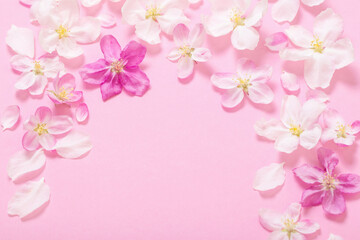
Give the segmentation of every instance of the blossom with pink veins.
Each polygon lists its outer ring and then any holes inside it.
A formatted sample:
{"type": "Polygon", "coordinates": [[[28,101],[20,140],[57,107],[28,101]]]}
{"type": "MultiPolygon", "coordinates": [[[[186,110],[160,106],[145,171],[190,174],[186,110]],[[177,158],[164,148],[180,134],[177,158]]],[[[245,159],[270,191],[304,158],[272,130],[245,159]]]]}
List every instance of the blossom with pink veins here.
{"type": "Polygon", "coordinates": [[[191,21],[185,16],[183,11],[188,7],[188,0],[126,0],[122,8],[122,16],[126,23],[130,25],[135,25],[135,32],[137,37],[151,44],[156,44],[160,43],[160,33],[163,32],[169,35],[172,34],[175,26],[181,23],[187,24],[191,21]]]}
{"type": "Polygon", "coordinates": [[[212,6],[212,14],[204,19],[205,28],[207,33],[213,37],[217,37],[225,35],[231,32],[231,42],[235,49],[242,50],[248,49],[253,50],[257,47],[259,40],[259,34],[256,28],[261,24],[261,20],[267,11],[268,0],[259,0],[251,11],[249,10],[252,0],[211,0],[212,6]]]}
{"type": "MultiPolygon", "coordinates": [[[[280,22],[288,21],[289,22],[293,21],[297,14],[300,6],[300,0],[277,0],[277,2],[273,4],[272,9],[272,17],[275,21],[280,22]]],[[[317,6],[323,3],[326,0],[301,0],[301,2],[305,5],[310,7],[317,6]]]]}
{"type": "Polygon", "coordinates": [[[360,131],[360,121],[355,121],[351,124],[347,124],[337,111],[333,109],[328,109],[330,110],[325,111],[323,115],[324,118],[325,128],[322,135],[322,141],[325,142],[333,140],[337,144],[343,146],[348,146],[352,145],[355,141],[356,136],[360,131]]]}
{"type": "Polygon", "coordinates": [[[29,119],[24,123],[24,127],[27,131],[23,137],[22,144],[25,149],[29,151],[33,151],[41,147],[47,150],[53,150],[55,146],[56,142],[55,136],[63,134],[68,132],[72,129],[73,123],[72,119],[67,116],[54,116],[51,110],[47,107],[40,107],[36,110],[35,115],[31,115],[29,119]]]}
{"type": "Polygon", "coordinates": [[[308,86],[313,89],[318,88],[327,88],[329,85],[335,71],[348,65],[354,61],[354,49],[350,39],[339,39],[343,32],[343,21],[341,17],[333,12],[330,8],[323,11],[316,17],[314,24],[314,31],[312,33],[300,25],[294,25],[289,27],[285,32],[291,41],[298,48],[285,48],[280,51],[280,57],[285,60],[292,61],[305,61],[304,68],[304,78],[308,86]]]}
{"type": "Polygon", "coordinates": [[[263,67],[257,67],[253,61],[243,58],[238,60],[237,69],[237,73],[216,73],[212,75],[211,79],[212,83],[218,88],[226,90],[225,91],[222,96],[222,105],[228,108],[232,108],[236,106],[241,103],[246,94],[252,102],[256,103],[265,104],[269,104],[274,99],[274,94],[270,87],[267,84],[272,74],[272,68],[267,66],[263,67]]]}
{"type": "Polygon", "coordinates": [[[75,91],[76,85],[75,81],[75,77],[71,74],[70,75],[69,73],[62,76],[63,77],[57,76],[53,83],[54,90],[49,90],[48,93],[49,98],[56,104],[61,104],[65,103],[66,104],[78,102],[82,97],[84,92],[80,91],[75,91]]]}
{"type": "Polygon", "coordinates": [[[86,83],[100,85],[101,92],[103,101],[104,101],[116,95],[120,94],[123,88],[130,93],[137,96],[141,96],[146,92],[149,87],[150,82],[146,74],[140,69],[139,65],[144,59],[146,52],[146,48],[136,41],[132,41],[127,44],[123,50],[114,36],[110,35],[107,35],[102,38],[100,43],[101,49],[104,55],[104,59],[100,59],[96,62],[85,65],[80,71],[80,74],[82,78],[86,83]]]}
{"type": "Polygon", "coordinates": [[[317,123],[320,115],[326,108],[326,104],[314,99],[306,101],[302,107],[298,97],[291,95],[287,95],[283,98],[281,110],[281,120],[274,119],[268,120],[261,120],[256,123],[254,127],[257,134],[270,140],[275,141],[275,149],[281,152],[291,153],[297,149],[299,144],[306,149],[311,149],[316,146],[321,136],[322,130],[321,126],[317,123]]]}
{"type": "Polygon", "coordinates": [[[204,41],[205,37],[205,33],[202,24],[198,24],[190,31],[186,25],[182,24],[178,24],[174,29],[173,35],[176,47],[169,53],[168,58],[171,61],[178,62],[178,78],[185,78],[192,74],[194,66],[194,62],[205,62],[209,60],[211,56],[211,53],[209,49],[201,47],[204,41]]]}
{"type": "Polygon", "coordinates": [[[267,230],[271,232],[271,233],[268,239],[271,240],[305,240],[305,236],[316,232],[320,229],[320,225],[311,221],[307,219],[303,220],[300,220],[301,209],[301,205],[298,203],[292,203],[285,212],[286,213],[281,214],[277,212],[270,209],[259,209],[259,216],[261,225],[267,230]]]}
{"type": "Polygon", "coordinates": [[[301,203],[303,207],[316,206],[322,204],[323,210],[328,213],[336,215],[344,212],[346,207],[343,194],[351,194],[360,192],[360,176],[355,174],[336,174],[334,170],[339,161],[338,157],[331,149],[321,148],[317,151],[319,161],[321,168],[309,166],[307,163],[297,168],[293,169],[293,173],[303,182],[311,186],[305,190],[302,195],[301,203]]]}
{"type": "Polygon", "coordinates": [[[48,7],[48,5],[54,1],[40,0],[38,4],[31,6],[37,10],[36,15],[37,20],[42,27],[39,34],[39,42],[42,49],[49,53],[57,51],[58,55],[69,59],[77,57],[83,54],[83,48],[78,44],[85,44],[93,42],[100,36],[101,28],[101,24],[100,20],[94,17],[87,16],[85,17],[80,17],[80,11],[77,0],[63,0],[57,1],[59,5],[48,7]]]}

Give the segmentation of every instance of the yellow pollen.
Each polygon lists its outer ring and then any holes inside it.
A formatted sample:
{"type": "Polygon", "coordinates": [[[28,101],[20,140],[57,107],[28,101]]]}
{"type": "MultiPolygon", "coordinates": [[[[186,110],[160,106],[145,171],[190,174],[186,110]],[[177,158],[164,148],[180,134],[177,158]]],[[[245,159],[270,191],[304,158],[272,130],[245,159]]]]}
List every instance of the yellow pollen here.
{"type": "Polygon", "coordinates": [[[58,33],[59,37],[59,39],[66,38],[64,37],[69,37],[69,30],[62,25],[60,25],[55,31],[58,33]]]}
{"type": "Polygon", "coordinates": [[[57,93],[54,91],[49,90],[49,92],[50,92],[57,98],[61,101],[69,100],[69,96],[71,96],[74,94],[71,92],[75,89],[72,89],[74,88],[66,89],[63,87],[62,87],[58,90],[60,90],[59,93],[57,93]]]}
{"type": "Polygon", "coordinates": [[[246,94],[248,94],[248,90],[249,86],[253,85],[250,82],[250,77],[246,77],[248,78],[237,78],[237,80],[239,83],[237,87],[239,88],[243,88],[242,89],[246,94]]]}
{"type": "Polygon", "coordinates": [[[121,61],[116,61],[112,62],[111,66],[111,70],[112,72],[117,74],[123,71],[124,67],[124,61],[120,60],[121,61]]]}
{"type": "Polygon", "coordinates": [[[301,133],[305,130],[302,129],[300,125],[293,125],[293,123],[289,129],[292,134],[298,137],[300,137],[301,133]]]}
{"type": "Polygon", "coordinates": [[[246,24],[244,23],[245,19],[247,18],[245,18],[240,10],[236,8],[235,8],[231,10],[231,15],[230,20],[232,21],[234,25],[234,29],[238,26],[242,26],[246,24]]]}
{"type": "Polygon", "coordinates": [[[161,15],[160,13],[160,9],[154,6],[150,6],[152,7],[147,8],[145,16],[146,19],[153,18],[151,19],[155,21],[157,20],[156,18],[161,15]]]}
{"type": "Polygon", "coordinates": [[[318,37],[314,37],[316,38],[312,41],[311,42],[311,50],[312,48],[315,52],[322,53],[324,49],[323,45],[323,41],[320,41],[318,37]]]}
{"type": "Polygon", "coordinates": [[[180,51],[182,56],[186,56],[190,57],[192,56],[192,52],[196,49],[192,48],[191,48],[187,45],[184,46],[180,48],[179,47],[179,51],[180,51]]]}
{"type": "Polygon", "coordinates": [[[291,239],[291,234],[296,232],[296,222],[295,222],[291,219],[286,219],[284,222],[284,229],[283,227],[282,231],[287,233],[288,237],[288,239],[291,239]]]}
{"type": "Polygon", "coordinates": [[[332,190],[336,189],[336,183],[337,181],[336,176],[333,176],[327,173],[325,173],[323,179],[322,178],[322,183],[323,187],[327,190],[332,190]]]}
{"type": "Polygon", "coordinates": [[[48,134],[48,130],[46,128],[46,123],[40,123],[38,124],[37,125],[35,129],[34,127],[34,131],[38,133],[39,137],[40,136],[44,134],[48,134]]]}
{"type": "Polygon", "coordinates": [[[42,71],[43,67],[40,65],[39,61],[34,61],[34,67],[33,71],[35,75],[44,75],[44,73],[42,71]]]}
{"type": "Polygon", "coordinates": [[[340,124],[336,130],[337,134],[337,138],[346,138],[347,136],[347,127],[345,125],[341,124],[341,126],[340,124]]]}

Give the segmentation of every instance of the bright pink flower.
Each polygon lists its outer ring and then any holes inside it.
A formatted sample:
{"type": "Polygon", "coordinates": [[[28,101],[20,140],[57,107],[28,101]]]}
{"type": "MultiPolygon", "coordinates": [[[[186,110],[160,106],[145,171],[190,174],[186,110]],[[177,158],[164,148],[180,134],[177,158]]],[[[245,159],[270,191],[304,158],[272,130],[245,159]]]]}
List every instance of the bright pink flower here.
{"type": "Polygon", "coordinates": [[[107,35],[102,38],[100,43],[101,49],[104,55],[104,59],[100,59],[93,63],[85,65],[80,71],[80,75],[84,81],[90,84],[99,84],[102,96],[104,101],[120,93],[123,87],[128,92],[137,96],[143,95],[149,86],[149,80],[146,74],[138,66],[144,59],[146,52],[146,48],[142,45],[135,41],[132,41],[127,44],[123,50],[116,39],[111,35],[107,35]]]}
{"type": "Polygon", "coordinates": [[[302,181],[310,185],[308,189],[303,192],[301,203],[303,207],[316,206],[322,204],[324,211],[330,214],[342,214],[345,210],[345,201],[342,193],[355,193],[360,192],[360,176],[355,174],[335,174],[334,170],[339,161],[338,156],[331,150],[324,148],[320,148],[318,151],[318,159],[322,167],[323,168],[312,167],[306,164],[297,168],[293,169],[294,174],[302,181]]]}
{"type": "Polygon", "coordinates": [[[329,85],[335,70],[340,69],[348,65],[354,61],[354,49],[350,39],[338,39],[341,37],[343,30],[343,21],[341,17],[334,13],[332,9],[328,9],[321,12],[316,18],[314,24],[314,31],[312,33],[303,27],[299,25],[290,26],[285,32],[292,43],[299,48],[285,48],[280,51],[280,57],[285,60],[292,61],[305,61],[304,70],[304,78],[308,86],[313,89],[318,88],[327,88],[329,85]]]}
{"type": "Polygon", "coordinates": [[[273,92],[270,87],[266,84],[270,78],[272,73],[272,67],[257,67],[253,61],[243,58],[238,61],[237,73],[216,73],[212,75],[211,80],[214,85],[219,88],[227,90],[222,97],[222,106],[230,108],[237,106],[242,100],[244,96],[244,92],[248,96],[250,100],[256,103],[268,104],[268,103],[272,102],[274,96],[273,92]]]}
{"type": "Polygon", "coordinates": [[[56,143],[56,139],[54,135],[58,135],[63,134],[69,132],[72,128],[72,119],[67,116],[53,116],[52,111],[47,107],[39,107],[33,115],[24,123],[24,127],[27,131],[23,137],[22,142],[24,148],[29,151],[33,151],[37,149],[41,146],[46,150],[53,150],[56,143]]]}
{"type": "Polygon", "coordinates": [[[301,205],[298,203],[292,203],[284,214],[281,214],[270,209],[260,209],[259,212],[260,222],[263,227],[271,232],[271,233],[268,239],[271,240],[303,240],[305,239],[304,235],[306,235],[314,233],[320,229],[320,225],[309,220],[299,220],[301,212],[301,205]]]}
{"type": "Polygon", "coordinates": [[[324,113],[324,120],[326,127],[323,132],[322,137],[322,141],[326,142],[332,140],[337,144],[343,146],[348,146],[353,144],[355,140],[355,135],[360,132],[360,121],[356,121],[351,124],[346,124],[345,120],[341,117],[337,111],[332,109],[330,109],[324,113]]]}
{"type": "Polygon", "coordinates": [[[171,61],[178,61],[178,78],[185,78],[189,76],[193,71],[194,66],[194,62],[204,62],[208,61],[211,56],[211,52],[206,48],[201,47],[204,41],[205,37],[205,33],[202,24],[198,24],[190,31],[188,27],[184,24],[178,24],[174,29],[173,35],[176,46],[169,54],[167,58],[171,61]]]}
{"type": "Polygon", "coordinates": [[[73,75],[68,73],[61,77],[57,76],[58,77],[53,81],[54,90],[49,90],[48,97],[56,104],[69,103],[73,103],[78,101],[82,98],[83,94],[82,91],[75,91],[76,84],[75,83],[75,79],[73,75]]]}

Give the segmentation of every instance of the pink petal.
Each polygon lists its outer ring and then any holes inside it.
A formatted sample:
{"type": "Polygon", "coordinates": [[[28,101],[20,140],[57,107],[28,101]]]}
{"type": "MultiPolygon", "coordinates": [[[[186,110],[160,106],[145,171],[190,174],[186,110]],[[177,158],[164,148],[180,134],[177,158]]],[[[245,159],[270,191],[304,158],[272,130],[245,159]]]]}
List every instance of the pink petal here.
{"type": "Polygon", "coordinates": [[[286,34],[292,43],[297,46],[302,48],[307,49],[311,46],[311,42],[312,42],[314,38],[311,32],[299,25],[294,25],[292,26],[291,26],[286,30],[285,31],[286,34]]]}
{"type": "Polygon", "coordinates": [[[282,32],[278,32],[268,36],[265,40],[265,46],[271,50],[276,52],[282,50],[280,49],[284,49],[288,44],[288,37],[282,32]]]}
{"type": "Polygon", "coordinates": [[[317,89],[315,90],[309,90],[306,95],[306,99],[308,100],[313,99],[315,99],[323,103],[327,103],[330,99],[328,95],[322,91],[317,89]]]}
{"type": "Polygon", "coordinates": [[[359,121],[354,121],[351,126],[352,130],[353,135],[354,134],[358,134],[360,131],[360,121],[358,120],[359,121]]]}
{"type": "Polygon", "coordinates": [[[295,17],[297,13],[299,8],[300,2],[299,0],[279,0],[273,5],[272,10],[272,17],[275,21],[279,22],[283,22],[286,21],[291,22],[295,17]]]}
{"type": "Polygon", "coordinates": [[[30,7],[33,3],[35,0],[19,0],[20,3],[28,7],[30,7]]]}
{"type": "Polygon", "coordinates": [[[20,55],[15,55],[10,59],[10,63],[13,69],[20,72],[29,72],[33,69],[34,61],[33,59],[26,56],[20,55]]]}
{"type": "Polygon", "coordinates": [[[147,76],[141,69],[137,67],[138,68],[128,69],[120,77],[121,84],[122,84],[124,89],[128,92],[137,96],[141,96],[148,90],[150,83],[150,82],[147,76]]]}
{"type": "Polygon", "coordinates": [[[253,184],[253,189],[259,191],[267,191],[275,188],[279,186],[284,185],[283,184],[285,180],[285,172],[283,167],[285,163],[279,163],[281,164],[273,163],[260,169],[256,172],[256,175],[253,184]]]}
{"type": "Polygon", "coordinates": [[[331,58],[334,64],[336,69],[339,69],[344,67],[350,64],[354,61],[355,57],[353,44],[352,44],[351,40],[347,39],[341,39],[332,44],[328,46],[327,47],[325,52],[324,50],[324,54],[329,58],[331,58]]]}
{"type": "Polygon", "coordinates": [[[33,151],[37,149],[40,145],[39,143],[38,134],[36,132],[32,131],[29,131],[25,133],[22,140],[22,144],[24,148],[25,149],[29,151],[33,151]]]}
{"type": "MultiPolygon", "coordinates": [[[[261,22],[261,20],[266,13],[267,12],[268,4],[268,0],[261,0],[257,1],[253,9],[249,13],[244,22],[245,26],[249,27],[258,26],[261,22]]],[[[248,2],[250,2],[249,0],[248,2]]]]}
{"type": "Polygon", "coordinates": [[[170,51],[169,55],[167,57],[170,61],[174,62],[179,60],[180,59],[182,55],[178,48],[174,48],[174,49],[170,51]]]}
{"type": "Polygon", "coordinates": [[[103,101],[105,101],[112,97],[121,93],[122,89],[122,85],[120,82],[119,78],[119,74],[116,74],[115,77],[112,73],[108,73],[105,77],[105,81],[100,85],[100,88],[102,96],[103,101]]]}
{"type": "Polygon", "coordinates": [[[339,139],[336,135],[336,138],[334,138],[334,142],[340,146],[344,147],[352,145],[355,141],[355,136],[353,135],[347,135],[347,137],[345,138],[340,137],[339,139]]]}
{"type": "Polygon", "coordinates": [[[104,82],[107,75],[105,74],[109,71],[109,66],[105,59],[99,59],[99,60],[93,63],[88,64],[82,67],[82,68],[79,72],[81,77],[86,83],[93,84],[100,84],[104,82]]]}
{"type": "Polygon", "coordinates": [[[54,87],[57,92],[58,90],[59,92],[60,88],[69,89],[76,89],[75,78],[72,74],[68,73],[59,78],[54,81],[54,87]]]}
{"type": "Polygon", "coordinates": [[[56,152],[62,157],[72,159],[81,157],[92,149],[92,144],[90,139],[87,135],[80,132],[74,131],[73,131],[66,136],[58,141],[55,147],[56,152]]]}
{"type": "Polygon", "coordinates": [[[17,191],[12,198],[8,201],[8,214],[12,216],[17,214],[21,219],[27,216],[31,213],[38,209],[48,202],[50,197],[50,190],[48,185],[44,183],[44,178],[42,178],[38,181],[32,181],[28,182],[17,191]]]}
{"type": "Polygon", "coordinates": [[[199,62],[204,62],[208,61],[211,57],[212,56],[210,50],[206,48],[195,48],[195,49],[192,54],[192,57],[194,61],[199,62]]]}
{"type": "Polygon", "coordinates": [[[137,23],[135,26],[136,31],[135,32],[138,38],[139,38],[149,43],[150,44],[156,44],[160,43],[160,34],[161,30],[159,25],[160,24],[154,21],[151,18],[137,23]]]}
{"type": "Polygon", "coordinates": [[[308,129],[301,133],[300,138],[300,145],[306,149],[311,149],[315,147],[319,141],[321,137],[322,130],[320,125],[319,124],[315,124],[312,129],[308,129]]]}
{"type": "Polygon", "coordinates": [[[18,152],[13,156],[10,158],[8,164],[7,168],[8,176],[13,180],[11,181],[15,181],[29,174],[36,172],[42,168],[45,165],[46,157],[42,148],[38,150],[33,152],[25,151],[27,150],[22,150],[18,152]]]}
{"type": "MultiPolygon", "coordinates": [[[[111,63],[120,59],[121,49],[121,47],[115,37],[111,35],[106,35],[101,39],[100,43],[101,49],[107,62],[110,63],[111,63]]],[[[100,65],[95,66],[97,67],[91,66],[89,67],[92,69],[100,69],[106,65],[102,62],[96,62],[100,65]]]]}
{"type": "Polygon", "coordinates": [[[51,112],[50,108],[42,106],[43,107],[40,107],[36,110],[35,115],[40,123],[48,123],[52,118],[52,110],[51,112]]]}
{"type": "Polygon", "coordinates": [[[189,44],[188,39],[189,41],[189,34],[190,30],[189,29],[185,24],[181,23],[181,24],[176,25],[173,32],[173,38],[176,46],[181,47],[184,45],[185,45],[189,44]]]}
{"type": "Polygon", "coordinates": [[[221,89],[231,89],[236,88],[238,84],[236,80],[233,79],[235,78],[234,74],[230,73],[216,73],[211,76],[211,82],[217,87],[221,89]]]}
{"type": "Polygon", "coordinates": [[[81,100],[83,96],[83,92],[81,91],[73,91],[72,93],[71,91],[71,96],[69,98],[66,102],[69,103],[73,103],[77,102],[81,100]]]}
{"type": "Polygon", "coordinates": [[[291,92],[295,92],[299,90],[300,89],[300,85],[297,77],[295,74],[284,71],[283,71],[280,78],[281,82],[283,88],[291,92]]]}
{"type": "Polygon", "coordinates": [[[268,104],[272,102],[274,97],[274,94],[270,87],[266,84],[262,83],[253,82],[251,86],[248,89],[248,95],[251,101],[255,103],[266,104],[268,104]]]}
{"type": "Polygon", "coordinates": [[[241,89],[235,88],[231,89],[228,89],[222,96],[222,105],[227,108],[231,108],[235,107],[240,104],[243,99],[244,95],[244,93],[241,89]]]}
{"type": "Polygon", "coordinates": [[[101,26],[104,28],[110,28],[115,26],[116,24],[116,19],[114,15],[108,14],[101,14],[98,16],[97,17],[100,21],[101,22],[101,26]]]}
{"type": "Polygon", "coordinates": [[[285,215],[289,218],[290,218],[295,222],[297,222],[300,217],[302,206],[301,208],[301,204],[297,203],[292,203],[288,208],[285,213],[285,215]]]}
{"type": "Polygon", "coordinates": [[[34,56],[35,45],[34,40],[34,35],[32,30],[27,28],[23,28],[12,25],[6,36],[6,42],[9,47],[15,52],[20,55],[24,55],[33,58],[34,56]]]}
{"type": "Polygon", "coordinates": [[[53,116],[53,118],[48,122],[47,127],[49,134],[55,134],[53,135],[63,134],[70,131],[71,130],[73,126],[73,122],[71,118],[67,116],[53,116]]]}
{"type": "Polygon", "coordinates": [[[234,48],[239,50],[243,50],[247,49],[249,50],[253,50],[257,47],[259,40],[259,34],[257,30],[255,28],[251,27],[241,26],[237,26],[232,33],[231,37],[231,41],[234,48]]]}
{"type": "MultiPolygon", "coordinates": [[[[277,230],[272,232],[271,233],[267,239],[268,240],[287,240],[289,239],[287,233],[287,232],[281,230],[277,230]]],[[[292,239],[290,240],[305,240],[303,239],[294,239],[294,234],[292,234],[292,239]]]]}
{"type": "Polygon", "coordinates": [[[269,120],[260,120],[255,123],[254,128],[257,135],[264,137],[270,140],[275,140],[281,135],[287,132],[288,131],[279,120],[273,119],[269,120]]]}
{"type": "Polygon", "coordinates": [[[201,24],[196,24],[190,32],[189,35],[189,43],[192,47],[196,48],[201,47],[203,43],[205,40],[206,34],[205,36],[204,26],[201,24]]]}
{"type": "Polygon", "coordinates": [[[37,96],[42,95],[46,87],[48,82],[47,78],[43,75],[39,75],[35,77],[35,81],[34,83],[28,90],[31,95],[37,96]]]}
{"type": "Polygon", "coordinates": [[[314,223],[309,220],[301,220],[303,221],[299,221],[296,225],[296,230],[301,233],[304,234],[311,234],[317,232],[319,229],[320,231],[320,225],[318,223],[314,223]]]}
{"type": "Polygon", "coordinates": [[[126,68],[130,68],[137,67],[143,60],[145,56],[147,50],[146,49],[143,45],[135,41],[130,41],[125,47],[121,53],[121,58],[126,61],[125,69],[126,68]]]}
{"type": "MultiPolygon", "coordinates": [[[[173,32],[174,28],[176,25],[181,23],[186,24],[190,24],[190,20],[185,16],[183,10],[178,8],[170,8],[163,14],[157,17],[158,24],[159,24],[162,31],[167,34],[171,35],[173,32]]],[[[183,0],[179,1],[173,1],[173,3],[179,2],[183,1],[183,0]]],[[[187,6],[187,1],[184,1],[187,6]]],[[[170,0],[166,2],[170,3],[170,0]]]]}
{"type": "Polygon", "coordinates": [[[300,118],[301,110],[302,109],[301,104],[299,100],[296,96],[290,95],[285,95],[283,98],[282,102],[281,111],[281,120],[284,124],[284,125],[289,128],[293,125],[291,124],[296,124],[300,122],[300,118]]]}
{"type": "Polygon", "coordinates": [[[88,107],[86,103],[81,103],[77,108],[75,113],[76,119],[79,123],[83,122],[88,118],[89,114],[89,112],[88,107]]]}
{"type": "MultiPolygon", "coordinates": [[[[320,102],[314,99],[313,99],[306,101],[303,105],[300,116],[300,123],[303,129],[307,130],[308,129],[309,130],[313,128],[315,123],[317,123],[319,117],[323,112],[326,108],[326,104],[320,102]]],[[[321,134],[321,130],[320,128],[320,132],[321,134]]]]}
{"type": "Polygon", "coordinates": [[[345,211],[346,206],[345,205],[345,201],[343,196],[339,190],[336,189],[332,191],[326,191],[323,201],[323,205],[322,205],[325,212],[336,215],[341,214],[345,211]]]}
{"type": "Polygon", "coordinates": [[[70,33],[71,37],[75,38],[77,43],[82,43],[84,44],[93,42],[97,40],[100,35],[101,31],[101,24],[100,20],[94,17],[87,16],[81,18],[72,25],[70,33]]]}
{"type": "Polygon", "coordinates": [[[279,51],[280,57],[285,60],[290,61],[300,61],[304,60],[309,59],[311,58],[313,54],[313,50],[309,49],[304,49],[288,48],[284,48],[279,51]]]}
{"type": "Polygon", "coordinates": [[[311,7],[314,6],[315,6],[319,5],[325,1],[326,0],[301,0],[303,4],[304,4],[311,7]]]}
{"type": "Polygon", "coordinates": [[[186,78],[190,76],[193,73],[194,63],[193,59],[189,57],[185,56],[186,57],[181,57],[178,62],[177,66],[178,72],[178,78],[186,78]]]}
{"type": "Polygon", "coordinates": [[[305,183],[310,184],[320,184],[321,181],[323,176],[325,173],[324,171],[316,167],[312,167],[306,164],[299,167],[293,169],[293,172],[295,175],[297,177],[302,181],[305,183]]]}
{"type": "Polygon", "coordinates": [[[339,180],[339,184],[337,185],[337,189],[344,193],[355,193],[360,192],[360,176],[355,174],[341,174],[336,178],[339,180]]]}
{"type": "Polygon", "coordinates": [[[259,210],[259,219],[262,226],[266,229],[270,231],[272,231],[281,230],[283,226],[282,225],[282,216],[281,214],[270,209],[265,209],[263,208],[259,210]]]}
{"type": "Polygon", "coordinates": [[[339,236],[332,234],[331,233],[328,239],[329,240],[343,240],[343,238],[339,236]]]}
{"type": "Polygon", "coordinates": [[[85,7],[92,7],[97,5],[103,0],[81,0],[81,4],[85,7]]]}
{"type": "Polygon", "coordinates": [[[317,153],[319,162],[320,162],[322,166],[326,169],[329,174],[332,174],[335,168],[339,161],[337,154],[331,150],[322,147],[318,149],[317,153]]]}
{"type": "Polygon", "coordinates": [[[328,108],[327,111],[324,112],[323,117],[325,124],[328,128],[335,129],[336,129],[338,125],[346,125],[345,121],[335,109],[328,108]]]}
{"type": "Polygon", "coordinates": [[[321,204],[323,200],[324,194],[325,196],[325,191],[323,190],[321,185],[315,185],[305,190],[302,195],[301,202],[302,206],[305,207],[317,206],[321,204]]]}
{"type": "Polygon", "coordinates": [[[35,75],[31,72],[27,72],[22,74],[19,79],[15,84],[15,88],[20,90],[24,90],[28,89],[35,84],[35,75]]]}
{"type": "Polygon", "coordinates": [[[10,105],[12,106],[8,106],[2,113],[0,122],[3,129],[3,131],[11,128],[18,122],[20,115],[20,110],[19,106],[15,105],[10,105]]]}
{"type": "Polygon", "coordinates": [[[290,153],[291,153],[297,149],[299,142],[299,138],[289,132],[281,135],[277,138],[274,145],[275,149],[281,152],[290,153]]]}
{"type": "Polygon", "coordinates": [[[217,37],[225,35],[229,33],[233,30],[233,24],[230,20],[229,22],[228,12],[226,11],[220,11],[222,12],[218,12],[214,13],[208,17],[204,20],[205,27],[207,34],[208,34],[214,37],[217,37]]]}
{"type": "Polygon", "coordinates": [[[343,31],[343,24],[344,26],[343,20],[340,16],[335,13],[334,12],[331,8],[327,8],[327,9],[321,12],[316,18],[314,24],[314,35],[319,37],[323,42],[324,40],[325,45],[329,43],[334,42],[342,35],[343,31]]]}
{"type": "Polygon", "coordinates": [[[240,58],[237,62],[237,73],[239,76],[252,75],[256,68],[256,66],[254,62],[253,61],[246,58],[240,58]]]}
{"type": "Polygon", "coordinates": [[[50,151],[53,150],[56,143],[56,140],[54,136],[49,134],[44,134],[40,136],[39,135],[38,140],[41,146],[42,147],[46,150],[50,151]]]}

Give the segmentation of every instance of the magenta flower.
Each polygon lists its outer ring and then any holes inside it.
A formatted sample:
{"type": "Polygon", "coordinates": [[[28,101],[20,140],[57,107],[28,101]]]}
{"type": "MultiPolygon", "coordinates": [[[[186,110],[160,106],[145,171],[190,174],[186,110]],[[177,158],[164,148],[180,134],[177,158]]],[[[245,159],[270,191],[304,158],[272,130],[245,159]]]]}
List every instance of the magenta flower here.
{"type": "Polygon", "coordinates": [[[58,135],[63,134],[68,132],[72,129],[73,123],[71,118],[67,116],[53,116],[52,111],[47,107],[39,107],[33,115],[24,123],[24,127],[27,131],[23,137],[22,142],[24,148],[29,151],[33,151],[39,148],[40,146],[46,150],[53,150],[56,143],[56,139],[54,135],[58,135]]]}
{"type": "Polygon", "coordinates": [[[102,38],[100,43],[101,49],[104,55],[104,59],[100,59],[93,63],[85,65],[80,71],[80,75],[84,81],[90,84],[99,84],[102,96],[104,101],[120,93],[123,87],[128,92],[134,95],[139,96],[143,95],[149,86],[149,80],[146,74],[138,66],[144,59],[146,52],[146,48],[142,45],[135,41],[130,41],[126,47],[122,50],[117,40],[111,35],[107,35],[102,38]]]}
{"type": "Polygon", "coordinates": [[[75,91],[76,85],[74,76],[71,74],[65,74],[65,75],[61,77],[57,76],[53,83],[54,89],[55,90],[49,90],[48,96],[55,104],[70,103],[78,102],[82,97],[83,95],[82,91],[75,91]]]}
{"type": "Polygon", "coordinates": [[[339,161],[337,155],[331,150],[324,148],[320,148],[318,151],[318,159],[323,168],[312,167],[306,164],[297,168],[293,169],[294,174],[303,182],[311,185],[308,189],[303,192],[301,203],[303,207],[316,206],[322,204],[324,211],[330,214],[342,214],[345,210],[345,202],[343,193],[355,193],[360,192],[360,176],[355,174],[342,174],[338,175],[334,173],[334,170],[339,161]]]}

